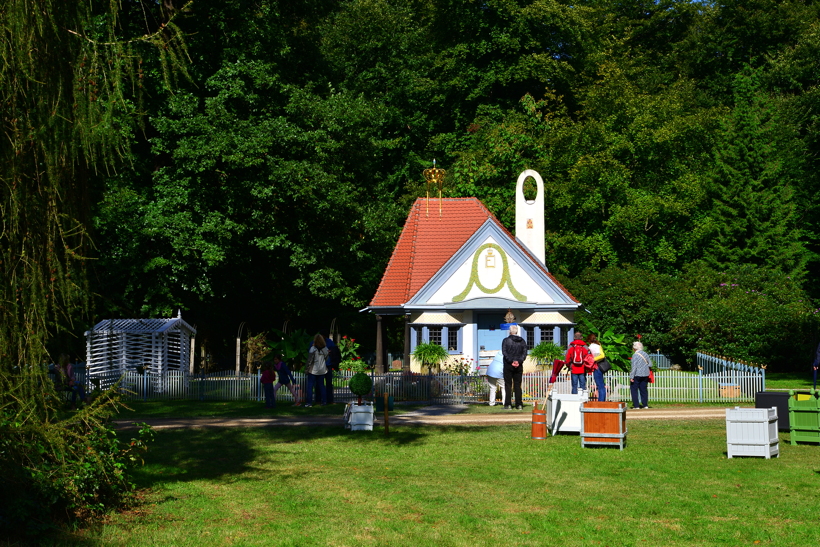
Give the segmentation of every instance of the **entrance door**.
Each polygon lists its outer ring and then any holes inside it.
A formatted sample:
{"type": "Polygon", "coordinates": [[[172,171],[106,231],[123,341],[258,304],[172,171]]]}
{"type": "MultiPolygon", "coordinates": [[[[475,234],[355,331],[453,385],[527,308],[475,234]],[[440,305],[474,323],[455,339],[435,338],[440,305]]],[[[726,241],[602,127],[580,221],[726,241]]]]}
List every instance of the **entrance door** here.
{"type": "Polygon", "coordinates": [[[509,335],[509,331],[500,329],[500,325],[504,322],[504,313],[479,313],[477,316],[477,339],[479,352],[487,352],[501,350],[501,346],[503,339],[509,335]]]}

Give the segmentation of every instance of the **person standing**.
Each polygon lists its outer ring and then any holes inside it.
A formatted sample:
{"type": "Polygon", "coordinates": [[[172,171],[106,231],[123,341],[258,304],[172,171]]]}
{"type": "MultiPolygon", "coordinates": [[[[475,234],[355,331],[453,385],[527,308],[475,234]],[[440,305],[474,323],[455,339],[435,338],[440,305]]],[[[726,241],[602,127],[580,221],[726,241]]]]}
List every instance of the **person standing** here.
{"type": "Polygon", "coordinates": [[[587,336],[586,341],[587,345],[595,360],[595,365],[593,369],[593,378],[596,384],[597,392],[597,399],[600,403],[606,401],[606,390],[604,374],[600,367],[600,363],[605,359],[605,355],[601,346],[598,342],[596,333],[591,333],[587,336]]]}
{"type": "Polygon", "coordinates": [[[632,409],[639,409],[648,408],[648,386],[651,367],[651,361],[649,355],[644,351],[644,347],[641,342],[637,341],[632,345],[634,353],[631,360],[630,375],[630,388],[633,405],[632,409]]]}
{"type": "Polygon", "coordinates": [[[306,368],[307,377],[306,402],[305,407],[309,407],[313,406],[313,394],[314,386],[318,384],[318,391],[317,404],[326,404],[325,396],[324,377],[327,372],[327,363],[328,351],[324,337],[320,334],[316,334],[312,344],[308,352],[308,358],[306,368]]]}
{"type": "Polygon", "coordinates": [[[583,392],[587,391],[586,374],[584,359],[590,352],[583,339],[583,334],[579,331],[575,331],[574,335],[574,339],[569,345],[566,356],[566,364],[570,366],[571,378],[571,394],[577,394],[579,389],[583,392]]]}
{"type": "Polygon", "coordinates": [[[70,361],[70,357],[66,354],[61,354],[58,359],[58,374],[64,389],[71,391],[71,398],[72,410],[76,410],[76,403],[78,396],[82,402],[87,404],[89,401],[87,396],[81,383],[77,382],[73,366],[70,361]]]}
{"type": "Polygon", "coordinates": [[[265,407],[269,409],[276,407],[275,398],[275,392],[273,386],[274,381],[276,376],[274,372],[272,364],[266,363],[263,367],[263,371],[261,375],[260,382],[263,388],[265,397],[265,407]]]}
{"type": "Polygon", "coordinates": [[[274,356],[273,367],[277,371],[278,380],[273,389],[274,401],[276,396],[276,392],[283,386],[287,387],[293,396],[294,406],[300,406],[301,402],[299,399],[295,380],[287,364],[282,361],[280,356],[274,356]]]}
{"type": "Polygon", "coordinates": [[[818,368],[820,367],[820,345],[819,343],[816,351],[816,355],[812,365],[814,381],[814,389],[816,389],[817,383],[818,368]]]}
{"type": "Polygon", "coordinates": [[[334,371],[338,371],[341,360],[341,353],[339,348],[327,332],[324,336],[328,352],[328,356],[327,371],[324,377],[324,383],[326,400],[327,404],[334,404],[334,388],[333,383],[334,371]]]}
{"type": "Polygon", "coordinates": [[[503,371],[505,387],[504,392],[504,409],[511,409],[511,395],[514,391],[515,399],[515,409],[523,409],[522,392],[521,386],[523,371],[523,364],[527,356],[527,346],[526,342],[522,337],[518,336],[519,328],[517,325],[510,325],[510,335],[502,341],[502,352],[504,368],[503,371]]]}
{"type": "Polygon", "coordinates": [[[486,370],[486,381],[489,386],[489,406],[495,406],[496,402],[496,394],[499,387],[501,391],[501,399],[506,405],[506,393],[504,377],[504,365],[502,352],[498,351],[486,370]]]}

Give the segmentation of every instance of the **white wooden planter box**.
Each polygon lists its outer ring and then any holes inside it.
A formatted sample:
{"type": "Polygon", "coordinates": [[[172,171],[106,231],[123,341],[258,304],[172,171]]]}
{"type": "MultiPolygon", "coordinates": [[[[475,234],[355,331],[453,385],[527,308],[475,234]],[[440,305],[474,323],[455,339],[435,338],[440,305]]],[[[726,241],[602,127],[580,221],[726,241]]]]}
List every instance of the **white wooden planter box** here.
{"type": "Polygon", "coordinates": [[[768,408],[735,408],[726,410],[727,453],[729,458],[736,456],[743,456],[764,457],[768,459],[779,456],[778,420],[776,407],[768,408]]]}
{"type": "Polygon", "coordinates": [[[372,404],[366,403],[359,405],[351,403],[347,405],[345,413],[345,428],[355,431],[372,431],[374,418],[374,408],[372,404]]]}
{"type": "Polygon", "coordinates": [[[584,394],[571,394],[551,393],[547,402],[547,425],[551,435],[555,435],[559,433],[580,433],[581,429],[581,405],[588,400],[588,395],[584,394]]]}

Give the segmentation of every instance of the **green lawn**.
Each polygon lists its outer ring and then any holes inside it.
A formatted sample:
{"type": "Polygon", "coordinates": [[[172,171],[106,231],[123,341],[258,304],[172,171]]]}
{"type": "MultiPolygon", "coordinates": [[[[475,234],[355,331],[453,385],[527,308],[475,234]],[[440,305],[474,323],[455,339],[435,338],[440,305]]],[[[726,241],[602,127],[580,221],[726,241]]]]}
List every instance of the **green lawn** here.
{"type": "Polygon", "coordinates": [[[798,389],[803,390],[808,389],[812,389],[813,385],[813,377],[810,372],[800,373],[776,373],[767,371],[766,376],[766,386],[767,390],[774,389],[798,389]]]}
{"type": "Polygon", "coordinates": [[[86,531],[70,540],[106,545],[193,545],[406,546],[547,545],[681,545],[820,545],[816,493],[820,484],[820,446],[791,446],[781,437],[781,458],[770,460],[754,458],[727,459],[723,420],[683,422],[637,421],[629,423],[628,449],[580,449],[578,436],[560,436],[541,441],[529,440],[530,426],[393,428],[388,438],[381,432],[349,432],[337,427],[161,431],[137,477],[143,501],[131,510],[111,517],[98,529],[86,531]]]}

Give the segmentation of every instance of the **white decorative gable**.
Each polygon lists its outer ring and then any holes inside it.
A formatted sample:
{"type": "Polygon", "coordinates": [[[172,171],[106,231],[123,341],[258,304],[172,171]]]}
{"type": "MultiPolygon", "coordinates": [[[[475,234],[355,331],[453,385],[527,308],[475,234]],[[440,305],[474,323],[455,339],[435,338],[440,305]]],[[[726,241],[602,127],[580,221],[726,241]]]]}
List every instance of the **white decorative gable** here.
{"type": "Polygon", "coordinates": [[[471,300],[478,298],[491,297],[520,302],[554,303],[555,302],[521,266],[518,261],[511,257],[498,241],[492,237],[487,237],[477,249],[463,261],[430,297],[426,303],[446,304],[471,300]]]}
{"type": "Polygon", "coordinates": [[[575,306],[539,264],[492,221],[487,221],[416,295],[408,304],[415,306],[461,306],[468,307],[470,302],[481,300],[482,307],[539,307],[565,304],[575,306]]]}

